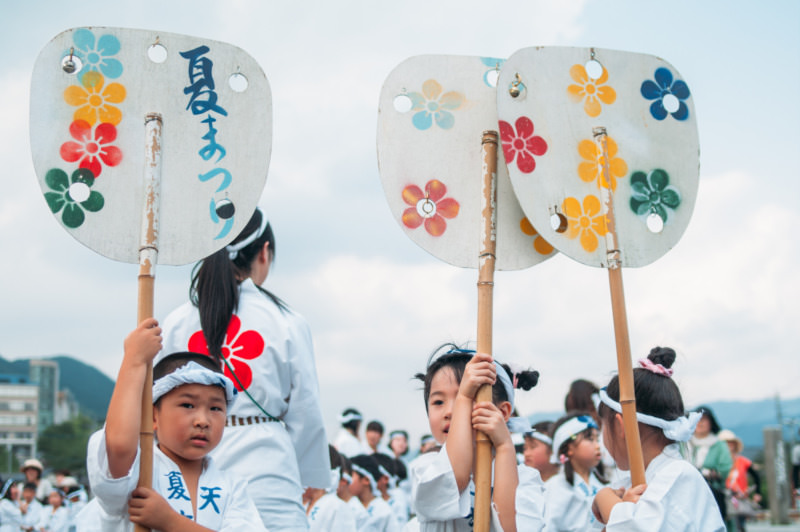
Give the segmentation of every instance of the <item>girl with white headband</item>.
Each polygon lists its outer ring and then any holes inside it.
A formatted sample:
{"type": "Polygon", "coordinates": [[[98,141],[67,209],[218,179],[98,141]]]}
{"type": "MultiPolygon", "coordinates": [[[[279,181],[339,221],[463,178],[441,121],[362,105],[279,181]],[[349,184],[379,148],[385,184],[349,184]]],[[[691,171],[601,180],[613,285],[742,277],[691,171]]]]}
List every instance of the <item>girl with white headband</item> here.
{"type": "Polygon", "coordinates": [[[174,353],[164,358],[153,367],[153,412],[152,427],[155,437],[152,468],[152,486],[137,487],[140,465],[139,443],[142,396],[148,365],[159,351],[162,342],[161,331],[155,319],[150,318],[143,321],[125,340],[123,360],[108,409],[105,426],[90,437],[87,454],[87,470],[94,497],[77,516],[80,531],[126,532],[134,530],[134,523],[154,530],[217,531],[265,531],[255,506],[246,491],[246,482],[219,468],[209,454],[221,441],[227,410],[235,398],[234,386],[206,355],[194,353],[174,353]]]}
{"type": "Polygon", "coordinates": [[[363,418],[360,412],[354,408],[346,408],[337,419],[340,423],[341,427],[334,440],[334,446],[339,452],[345,456],[350,457],[362,454],[371,454],[371,450],[359,438],[359,431],[363,418]]]}
{"type": "Polygon", "coordinates": [[[553,452],[550,458],[551,464],[561,464],[562,470],[545,483],[545,532],[563,531],[578,532],[595,530],[598,526],[591,509],[593,497],[607,483],[597,469],[602,457],[599,441],[598,426],[590,412],[571,412],[554,423],[552,435],[552,446],[553,452]]]}
{"type": "MultiPolygon", "coordinates": [[[[438,452],[422,454],[411,464],[412,507],[416,509],[419,530],[423,532],[459,532],[472,530],[474,487],[472,478],[474,458],[474,430],[480,430],[491,439],[494,451],[491,526],[492,532],[537,531],[542,529],[543,487],[538,471],[517,463],[516,451],[508,424],[512,423],[514,432],[530,431],[530,424],[519,418],[512,418],[515,388],[530,389],[538,382],[538,372],[529,370],[512,372],[509,367],[499,364],[488,355],[460,349],[452,344],[446,344],[435,351],[429,359],[426,372],[415,376],[424,383],[424,399],[432,435],[443,446],[438,452]],[[477,389],[484,384],[492,385],[492,401],[475,403],[477,389]]],[[[415,530],[412,519],[405,530],[415,530]]]]}
{"type": "Polygon", "coordinates": [[[19,506],[20,492],[19,487],[11,477],[4,483],[0,497],[0,532],[20,532],[22,521],[22,514],[19,506]]]}
{"type": "MultiPolygon", "coordinates": [[[[679,442],[685,442],[691,437],[700,414],[692,413],[687,418],[680,392],[672,377],[675,352],[669,348],[655,347],[646,358],[639,361],[641,366],[633,371],[637,417],[645,469],[646,484],[632,487],[629,475],[624,475],[611,487],[601,490],[594,499],[593,511],[609,532],[679,532],[684,531],[725,532],[725,526],[710,489],[699,471],[680,455],[679,442]]],[[[630,471],[620,402],[619,376],[615,376],[600,392],[599,414],[603,420],[604,442],[621,471],[630,471]]]]}
{"type": "Polygon", "coordinates": [[[331,445],[329,445],[329,458],[331,463],[330,478],[330,484],[327,489],[307,488],[304,494],[303,499],[306,509],[310,532],[351,531],[357,530],[355,518],[352,510],[348,504],[337,496],[337,491],[341,482],[345,481],[346,474],[343,470],[344,460],[340,453],[331,445]]]}
{"type": "Polygon", "coordinates": [[[543,482],[545,482],[554,476],[559,472],[559,465],[551,463],[550,458],[552,454],[552,439],[549,434],[552,432],[553,422],[549,421],[544,421],[534,424],[531,431],[524,433],[523,455],[525,465],[537,469],[539,472],[543,482]]]}
{"type": "Polygon", "coordinates": [[[307,322],[277,297],[260,286],[268,278],[275,255],[275,237],[264,213],[258,208],[245,227],[230,245],[203,260],[195,267],[190,290],[191,300],[169,314],[164,323],[164,353],[185,350],[210,354],[240,391],[241,397],[228,414],[223,438],[213,455],[221,467],[248,481],[248,489],[268,529],[289,532],[306,531],[308,526],[302,501],[303,487],[328,488],[330,468],[326,434],[321,411],[311,334],[307,322]]]}

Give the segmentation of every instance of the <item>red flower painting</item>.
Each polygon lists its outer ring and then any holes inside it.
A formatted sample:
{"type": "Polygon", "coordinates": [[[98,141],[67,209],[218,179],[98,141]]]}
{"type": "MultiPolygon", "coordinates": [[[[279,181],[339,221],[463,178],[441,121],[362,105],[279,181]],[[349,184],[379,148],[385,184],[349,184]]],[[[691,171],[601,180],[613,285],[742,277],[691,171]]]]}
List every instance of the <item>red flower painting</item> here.
{"type": "Polygon", "coordinates": [[[548,147],[546,141],[540,136],[534,135],[534,124],[529,118],[522,116],[516,120],[514,128],[506,121],[499,121],[499,127],[506,164],[511,165],[515,158],[517,166],[522,173],[532,173],[537,165],[534,156],[543,156],[548,147]]]}
{"type": "Polygon", "coordinates": [[[101,123],[94,128],[84,120],[74,120],[69,127],[70,135],[76,140],[66,142],[61,146],[60,155],[66,162],[74,162],[79,161],[79,167],[89,169],[97,179],[104,165],[111,167],[118,165],[122,159],[122,151],[117,147],[110,144],[116,140],[117,134],[116,127],[110,123],[101,123]]]}
{"type": "Polygon", "coordinates": [[[447,188],[441,181],[434,179],[427,182],[424,191],[416,185],[407,185],[402,192],[402,197],[405,203],[411,206],[403,212],[402,221],[405,226],[411,229],[415,229],[424,223],[425,228],[429,234],[435,237],[441,236],[445,232],[447,225],[445,218],[451,219],[457,216],[460,208],[459,204],[454,198],[446,198],[447,188]]]}
{"type": "MultiPolygon", "coordinates": [[[[264,351],[265,342],[260,334],[254,330],[248,330],[240,333],[241,321],[234,313],[229,323],[224,343],[222,347],[222,355],[232,367],[236,375],[232,375],[226,363],[223,373],[234,382],[238,390],[248,389],[253,379],[252,371],[247,361],[258,358],[264,351]]],[[[200,330],[191,335],[188,344],[188,351],[210,355],[203,332],[200,330]]]]}

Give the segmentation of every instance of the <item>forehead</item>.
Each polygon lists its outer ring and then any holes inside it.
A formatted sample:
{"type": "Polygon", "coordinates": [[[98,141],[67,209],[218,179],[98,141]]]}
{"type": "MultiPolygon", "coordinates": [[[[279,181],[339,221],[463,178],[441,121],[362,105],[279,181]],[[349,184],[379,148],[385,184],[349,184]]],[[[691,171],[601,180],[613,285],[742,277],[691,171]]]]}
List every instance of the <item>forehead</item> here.
{"type": "Polygon", "coordinates": [[[224,402],[226,401],[225,392],[220,386],[194,383],[181,385],[169,391],[163,398],[185,398],[192,397],[204,400],[218,400],[224,402]]]}
{"type": "Polygon", "coordinates": [[[431,394],[437,391],[443,392],[453,387],[457,388],[459,384],[456,380],[455,374],[452,368],[448,366],[444,366],[436,372],[431,380],[431,394]]]}

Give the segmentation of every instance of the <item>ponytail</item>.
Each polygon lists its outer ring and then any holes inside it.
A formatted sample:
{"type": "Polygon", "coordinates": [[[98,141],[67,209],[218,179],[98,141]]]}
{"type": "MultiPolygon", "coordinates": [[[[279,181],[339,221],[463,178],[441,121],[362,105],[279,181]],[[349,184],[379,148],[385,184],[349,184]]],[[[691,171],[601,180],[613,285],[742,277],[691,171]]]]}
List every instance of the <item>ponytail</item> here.
{"type": "MultiPolygon", "coordinates": [[[[231,244],[198,262],[193,269],[190,287],[190,301],[198,308],[201,326],[209,352],[220,364],[222,359],[222,351],[229,322],[239,303],[239,286],[241,281],[249,277],[252,265],[265,243],[269,242],[269,251],[274,259],[275,249],[275,241],[273,233],[268,222],[262,227],[264,216],[260,209],[256,209],[253,215],[239,235],[233,240],[231,244]],[[244,240],[252,240],[240,249],[231,252],[229,248],[244,240]],[[257,235],[260,230],[263,234],[257,235]]],[[[263,288],[256,287],[283,311],[287,309],[286,304],[279,298],[263,288]]]]}

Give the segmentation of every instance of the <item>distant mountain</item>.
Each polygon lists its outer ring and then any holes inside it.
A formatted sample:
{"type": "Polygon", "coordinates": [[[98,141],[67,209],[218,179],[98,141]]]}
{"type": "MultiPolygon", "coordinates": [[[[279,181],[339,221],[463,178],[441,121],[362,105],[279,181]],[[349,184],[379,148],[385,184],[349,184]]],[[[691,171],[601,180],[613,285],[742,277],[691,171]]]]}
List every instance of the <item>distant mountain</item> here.
{"type": "MultiPolygon", "coordinates": [[[[775,398],[752,401],[721,401],[711,402],[704,404],[714,412],[715,416],[722,427],[733,431],[743,442],[747,449],[759,449],[763,447],[763,428],[778,426],[778,403],[775,398]]],[[[800,397],[780,400],[780,412],[784,426],[784,437],[787,441],[800,440],[800,397]]],[[[556,421],[564,412],[548,412],[530,416],[532,424],[544,420],[556,421]]],[[[691,408],[695,408],[701,405],[696,405],[691,408]]]]}
{"type": "MultiPolygon", "coordinates": [[[[60,390],[69,389],[79,405],[81,413],[99,421],[105,420],[108,405],[114,386],[114,381],[94,367],[68,356],[55,356],[47,359],[55,361],[59,364],[60,390]]],[[[29,375],[29,359],[10,361],[0,357],[0,373],[9,374],[29,375]]]]}

